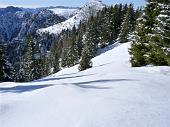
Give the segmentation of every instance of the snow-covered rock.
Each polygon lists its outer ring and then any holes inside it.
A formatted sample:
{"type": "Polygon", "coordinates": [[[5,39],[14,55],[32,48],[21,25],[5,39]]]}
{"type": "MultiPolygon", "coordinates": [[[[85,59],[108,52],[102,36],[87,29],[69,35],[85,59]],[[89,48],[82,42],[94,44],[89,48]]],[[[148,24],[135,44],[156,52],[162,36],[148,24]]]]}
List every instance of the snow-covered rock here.
{"type": "Polygon", "coordinates": [[[92,14],[94,15],[100,10],[104,7],[104,5],[101,1],[97,0],[92,0],[90,1],[77,12],[77,14],[76,14],[72,17],[65,21],[58,24],[56,24],[52,26],[45,28],[40,29],[36,32],[40,33],[44,33],[42,32],[48,33],[55,34],[59,34],[63,31],[61,30],[72,29],[74,25],[75,26],[78,27],[78,26],[80,23],[80,21],[83,21],[88,19],[92,14]]]}
{"type": "Polygon", "coordinates": [[[0,126],[3,127],[79,127],[170,127],[170,91],[170,67],[152,67],[132,68],[129,61],[130,57],[127,49],[130,47],[130,43],[109,46],[107,52],[106,48],[102,53],[93,59],[93,68],[80,72],[78,70],[78,65],[63,70],[53,75],[37,81],[25,83],[0,83],[0,126]]]}

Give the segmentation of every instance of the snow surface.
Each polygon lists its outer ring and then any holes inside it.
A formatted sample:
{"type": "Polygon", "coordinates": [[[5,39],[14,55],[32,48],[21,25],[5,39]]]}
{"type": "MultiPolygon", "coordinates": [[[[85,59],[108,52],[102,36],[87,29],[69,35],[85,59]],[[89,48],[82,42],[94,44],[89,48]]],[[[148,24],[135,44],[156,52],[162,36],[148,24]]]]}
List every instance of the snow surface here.
{"type": "Polygon", "coordinates": [[[65,16],[63,17],[68,18],[73,15],[79,10],[77,9],[63,8],[55,8],[51,9],[48,9],[54,12],[56,14],[60,16],[65,16]]]}
{"type": "Polygon", "coordinates": [[[71,30],[75,25],[76,29],[80,23],[80,21],[83,21],[88,19],[92,14],[93,13],[95,14],[96,13],[104,7],[104,6],[101,1],[93,0],[91,1],[90,1],[84,6],[73,16],[67,20],[63,22],[59,23],[49,27],[40,29],[36,32],[40,33],[44,33],[55,34],[60,34],[63,30],[67,30],[67,29],[71,30]]]}
{"type": "Polygon", "coordinates": [[[130,43],[125,44],[117,45],[117,47],[113,46],[108,47],[108,51],[104,50],[104,52],[93,59],[93,68],[87,70],[82,72],[78,72],[77,65],[73,67],[65,69],[51,76],[33,82],[23,83],[0,83],[0,127],[169,127],[170,125],[170,67],[150,67],[134,68],[130,67],[128,49],[130,47],[130,43]]]}

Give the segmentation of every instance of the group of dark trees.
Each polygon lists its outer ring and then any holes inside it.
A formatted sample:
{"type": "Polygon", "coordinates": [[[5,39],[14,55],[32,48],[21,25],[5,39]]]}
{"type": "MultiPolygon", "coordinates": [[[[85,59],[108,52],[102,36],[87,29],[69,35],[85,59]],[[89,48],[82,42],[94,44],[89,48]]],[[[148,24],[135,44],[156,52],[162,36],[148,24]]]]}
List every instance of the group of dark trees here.
{"type": "Polygon", "coordinates": [[[132,41],[133,41],[131,49],[130,48],[131,60],[132,66],[137,67],[148,65],[154,65],[159,66],[170,65],[170,1],[168,0],[147,0],[147,4],[141,16],[138,18],[136,28],[133,34],[133,36],[132,41]]]}
{"type": "Polygon", "coordinates": [[[35,34],[30,35],[26,40],[27,42],[27,49],[18,53],[18,58],[16,62],[12,63],[13,67],[9,63],[3,45],[0,45],[0,81],[32,81],[41,78],[50,74],[58,72],[60,69],[73,66],[79,63],[79,71],[85,70],[92,67],[92,59],[96,54],[98,49],[103,48],[118,41],[121,43],[132,41],[132,45],[129,51],[131,55],[131,60],[132,66],[144,66],[149,64],[158,65],[170,65],[170,4],[169,0],[148,0],[148,4],[146,6],[143,10],[141,8],[135,9],[132,4],[128,5],[116,4],[115,6],[105,7],[100,11],[96,14],[92,14],[90,18],[86,21],[81,21],[79,27],[75,26],[70,30],[63,30],[59,36],[55,37],[55,35],[45,34],[40,37],[35,34]],[[47,48],[48,49],[43,49],[45,44],[47,48]],[[41,41],[43,39],[46,41],[41,41]]]}
{"type": "Polygon", "coordinates": [[[135,28],[136,23],[136,19],[138,18],[141,13],[142,10],[140,8],[135,10],[132,4],[128,5],[116,4],[118,5],[103,8],[103,10],[99,11],[95,16],[95,14],[90,17],[87,22],[81,22],[78,28],[74,26],[72,30],[64,30],[59,42],[54,45],[52,49],[51,54],[55,60],[53,68],[58,68],[53,70],[60,70],[60,68],[65,67],[70,67],[75,65],[80,62],[79,70],[81,71],[92,67],[92,63],[91,59],[96,55],[98,49],[106,47],[106,46],[114,43],[118,40],[122,43],[126,42],[128,39],[129,33],[131,33],[135,28]]]}
{"type": "Polygon", "coordinates": [[[5,53],[6,49],[6,46],[4,44],[0,43],[0,81],[12,81],[14,77],[14,70],[11,64],[10,64],[6,55],[6,51],[5,53]]]}
{"type": "MultiPolygon", "coordinates": [[[[100,11],[96,15],[96,13],[92,14],[87,21],[81,21],[79,27],[75,26],[70,30],[63,30],[61,34],[55,37],[55,35],[46,34],[39,36],[36,34],[32,34],[26,39],[19,44],[20,51],[19,49],[15,58],[10,58],[11,61],[16,61],[12,63],[13,67],[12,70],[14,70],[10,79],[10,80],[22,82],[27,81],[32,81],[41,78],[50,74],[58,72],[61,68],[70,67],[80,63],[79,70],[81,71],[86,69],[92,67],[92,63],[91,59],[95,56],[99,48],[103,48],[108,45],[112,44],[118,40],[122,43],[127,41],[128,34],[134,30],[136,22],[136,20],[139,16],[142,10],[140,9],[135,10],[132,4],[128,5],[116,4],[115,6],[105,7],[100,11]],[[49,47],[45,50],[44,47],[49,47]],[[23,46],[26,44],[28,46],[23,46]]],[[[10,81],[6,79],[5,80],[1,79],[1,81],[10,81]]]]}

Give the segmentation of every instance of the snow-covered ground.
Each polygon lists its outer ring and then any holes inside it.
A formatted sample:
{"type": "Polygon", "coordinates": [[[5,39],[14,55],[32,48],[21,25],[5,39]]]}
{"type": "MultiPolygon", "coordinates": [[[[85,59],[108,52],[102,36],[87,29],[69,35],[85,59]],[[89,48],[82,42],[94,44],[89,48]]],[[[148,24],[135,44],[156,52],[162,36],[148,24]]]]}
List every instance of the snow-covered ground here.
{"type": "Polygon", "coordinates": [[[77,9],[63,8],[55,8],[51,9],[48,9],[54,12],[56,14],[60,16],[65,16],[63,17],[68,18],[73,15],[79,10],[77,9]]]}
{"type": "Polygon", "coordinates": [[[130,67],[128,50],[130,43],[126,43],[118,46],[112,49],[111,48],[93,59],[93,68],[87,70],[82,72],[78,72],[78,65],[61,71],[53,75],[37,81],[26,83],[0,83],[0,127],[169,127],[170,125],[170,67],[152,67],[132,68],[130,67]]]}

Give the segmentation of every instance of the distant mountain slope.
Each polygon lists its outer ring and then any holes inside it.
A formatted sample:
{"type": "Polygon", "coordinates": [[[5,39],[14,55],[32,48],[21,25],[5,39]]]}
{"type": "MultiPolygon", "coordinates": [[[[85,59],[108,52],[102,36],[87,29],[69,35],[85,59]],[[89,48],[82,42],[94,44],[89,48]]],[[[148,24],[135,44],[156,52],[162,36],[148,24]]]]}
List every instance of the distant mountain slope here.
{"type": "Polygon", "coordinates": [[[45,9],[50,10],[59,16],[62,16],[68,19],[69,18],[76,14],[76,12],[81,8],[77,7],[73,7],[59,6],[51,6],[53,7],[48,7],[38,8],[41,9],[45,9]]]}
{"type": "Polygon", "coordinates": [[[101,1],[93,0],[94,1],[90,1],[77,12],[77,14],[65,21],[58,24],[56,24],[52,26],[45,28],[41,28],[43,29],[38,30],[38,33],[44,33],[59,34],[63,31],[61,30],[72,29],[74,25],[77,27],[79,25],[80,21],[83,21],[88,19],[92,14],[94,15],[105,6],[101,1]]]}
{"type": "Polygon", "coordinates": [[[114,48],[109,50],[93,59],[93,68],[87,70],[82,72],[78,72],[78,65],[63,70],[53,75],[37,81],[25,83],[0,83],[0,123],[1,127],[68,127],[168,127],[170,124],[169,116],[170,118],[170,84],[169,86],[170,78],[170,67],[153,67],[131,68],[130,66],[128,50],[130,43],[126,43],[114,48]]]}
{"type": "Polygon", "coordinates": [[[37,29],[50,26],[55,24],[66,20],[66,18],[59,16],[55,14],[51,11],[46,9],[28,9],[13,7],[8,7],[6,8],[0,8],[0,41],[3,42],[9,43],[10,42],[17,41],[15,40],[26,38],[28,34],[29,34],[36,31],[37,29]]]}
{"type": "Polygon", "coordinates": [[[8,13],[15,13],[19,11],[22,11],[22,9],[17,7],[10,6],[5,8],[0,8],[0,16],[3,15],[7,14],[8,13]]]}
{"type": "Polygon", "coordinates": [[[60,7],[62,8],[57,7],[55,8],[48,9],[52,11],[59,16],[63,16],[63,17],[67,18],[67,19],[76,14],[79,9],[80,8],[64,8],[60,7]]]}

